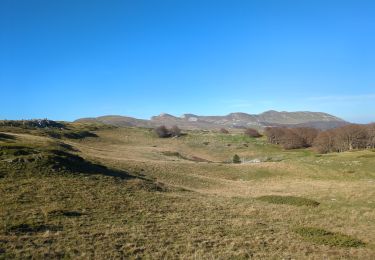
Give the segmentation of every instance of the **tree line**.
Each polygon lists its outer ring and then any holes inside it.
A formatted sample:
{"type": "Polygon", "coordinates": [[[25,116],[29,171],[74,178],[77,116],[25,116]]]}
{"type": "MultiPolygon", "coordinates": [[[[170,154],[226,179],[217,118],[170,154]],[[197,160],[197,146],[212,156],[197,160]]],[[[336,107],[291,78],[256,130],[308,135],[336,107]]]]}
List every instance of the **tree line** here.
{"type": "Polygon", "coordinates": [[[264,132],[269,142],[274,144],[278,144],[287,149],[292,149],[312,147],[317,151],[321,153],[336,152],[342,152],[355,149],[368,149],[375,148],[375,123],[365,125],[351,124],[336,128],[323,131],[320,131],[316,129],[307,127],[292,128],[272,127],[267,127],[264,132]]]}

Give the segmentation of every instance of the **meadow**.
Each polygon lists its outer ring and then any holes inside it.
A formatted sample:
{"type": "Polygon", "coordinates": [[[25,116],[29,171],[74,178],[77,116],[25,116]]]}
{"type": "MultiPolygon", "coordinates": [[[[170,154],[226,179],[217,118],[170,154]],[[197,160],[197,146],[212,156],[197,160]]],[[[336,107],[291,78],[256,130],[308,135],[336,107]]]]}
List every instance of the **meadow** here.
{"type": "Polygon", "coordinates": [[[250,138],[239,132],[228,134],[211,131],[187,131],[179,138],[158,138],[151,129],[100,127],[84,124],[69,124],[70,130],[58,130],[52,134],[39,130],[26,130],[12,127],[0,128],[0,259],[43,259],[47,258],[82,259],[124,258],[135,259],[249,259],[375,259],[375,150],[320,154],[308,149],[284,150],[278,146],[267,143],[265,138],[250,138]],[[235,164],[231,160],[236,153],[243,163],[235,164]]]}

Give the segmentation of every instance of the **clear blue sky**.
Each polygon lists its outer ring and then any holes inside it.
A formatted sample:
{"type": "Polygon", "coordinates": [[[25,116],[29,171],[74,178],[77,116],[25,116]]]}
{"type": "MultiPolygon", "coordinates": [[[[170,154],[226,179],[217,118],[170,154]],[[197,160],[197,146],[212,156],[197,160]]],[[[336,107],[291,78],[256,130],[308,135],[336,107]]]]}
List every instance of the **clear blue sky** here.
{"type": "Polygon", "coordinates": [[[238,111],[257,114],[266,110],[293,111],[304,110],[328,112],[354,122],[365,122],[375,121],[375,1],[346,0],[242,0],[147,0],[100,0],[0,0],[0,118],[14,119],[29,118],[49,118],[59,120],[72,120],[82,117],[116,114],[146,118],[164,112],[175,114],[192,113],[207,115],[220,115],[238,111]]]}

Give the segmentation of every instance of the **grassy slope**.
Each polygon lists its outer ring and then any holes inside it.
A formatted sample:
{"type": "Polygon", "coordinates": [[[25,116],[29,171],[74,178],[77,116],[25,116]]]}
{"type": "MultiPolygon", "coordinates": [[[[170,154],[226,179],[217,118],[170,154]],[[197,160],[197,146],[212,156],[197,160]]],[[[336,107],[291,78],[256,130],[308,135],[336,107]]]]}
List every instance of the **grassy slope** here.
{"type": "MultiPolygon", "coordinates": [[[[266,144],[263,139],[254,139],[236,135],[227,135],[195,131],[177,139],[157,139],[148,129],[119,128],[97,131],[97,138],[55,140],[44,136],[36,136],[32,133],[13,135],[14,139],[0,137],[0,146],[19,145],[35,148],[43,155],[49,154],[51,149],[66,150],[70,146],[60,147],[62,142],[71,146],[69,153],[81,155],[87,162],[102,165],[80,174],[66,170],[33,167],[32,163],[23,164],[0,161],[0,171],[6,176],[0,179],[0,191],[2,198],[0,205],[0,258],[33,256],[38,258],[47,257],[102,258],[106,257],[191,258],[271,258],[347,258],[370,259],[375,257],[375,165],[375,153],[371,151],[361,151],[319,156],[308,150],[284,151],[277,147],[266,144]],[[273,204],[256,198],[267,195],[294,196],[319,201],[319,206],[314,207],[285,204],[273,204]],[[358,242],[359,247],[341,246],[334,241],[346,235],[364,242],[365,246],[358,242]],[[235,153],[248,160],[261,159],[262,163],[227,164],[235,153]],[[310,227],[327,231],[328,237],[311,237],[310,227]],[[310,232],[306,237],[295,231],[297,227],[310,232]],[[127,178],[121,179],[110,176],[122,174],[127,178]],[[212,162],[195,162],[198,157],[212,162]],[[173,156],[177,151],[180,156],[173,156]]],[[[8,154],[0,159],[18,156],[8,154]]]]}

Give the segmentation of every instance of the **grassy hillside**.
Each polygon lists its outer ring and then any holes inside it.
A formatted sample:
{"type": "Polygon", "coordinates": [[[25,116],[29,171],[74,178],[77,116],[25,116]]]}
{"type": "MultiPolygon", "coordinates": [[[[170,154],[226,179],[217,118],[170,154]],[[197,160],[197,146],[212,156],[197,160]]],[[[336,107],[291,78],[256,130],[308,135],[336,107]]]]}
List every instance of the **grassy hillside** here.
{"type": "Polygon", "coordinates": [[[222,134],[204,131],[190,131],[178,138],[159,139],[149,129],[135,128],[109,128],[87,124],[71,124],[68,129],[55,130],[56,135],[46,134],[49,130],[8,127],[0,128],[0,236],[0,259],[19,258],[151,258],[226,259],[230,258],[339,259],[346,258],[371,259],[375,257],[375,151],[359,151],[321,155],[306,149],[287,151],[266,143],[264,139],[256,139],[237,134],[222,134]],[[63,131],[91,133],[76,139],[63,131]],[[234,154],[238,154],[244,163],[238,164],[230,163],[234,154]]]}

